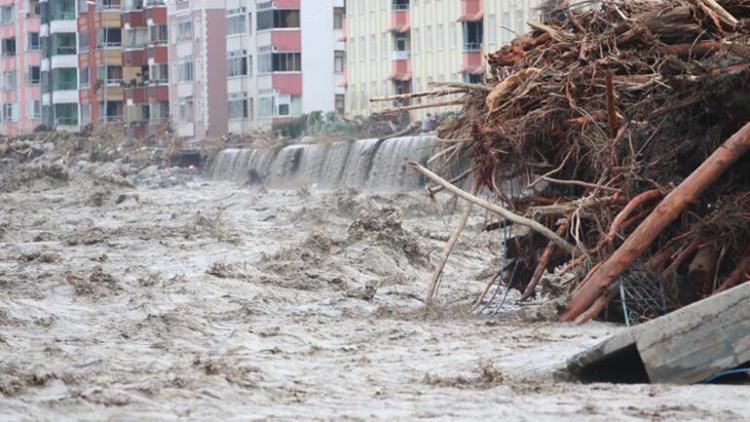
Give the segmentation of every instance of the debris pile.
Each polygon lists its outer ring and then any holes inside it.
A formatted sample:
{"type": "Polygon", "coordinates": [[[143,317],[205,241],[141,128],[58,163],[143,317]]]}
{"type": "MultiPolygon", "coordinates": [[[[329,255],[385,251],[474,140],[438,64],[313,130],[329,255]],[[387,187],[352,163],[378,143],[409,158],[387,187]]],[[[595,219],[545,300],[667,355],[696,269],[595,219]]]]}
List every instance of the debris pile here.
{"type": "MultiPolygon", "coordinates": [[[[750,0],[679,0],[675,1],[601,1],[588,8],[566,7],[550,12],[543,23],[529,23],[533,30],[488,57],[491,78],[488,84],[440,84],[439,92],[466,91],[461,117],[440,127],[440,135],[449,142],[439,158],[451,162],[468,153],[476,163],[473,174],[481,192],[490,193],[489,202],[461,190],[463,198],[496,212],[507,221],[529,228],[526,234],[515,238],[507,250],[518,262],[513,286],[531,298],[545,271],[568,274],[566,289],[570,301],[560,315],[561,320],[582,322],[598,316],[606,309],[634,319],[649,319],[745,281],[750,271],[750,161],[744,154],[750,147],[750,43],[750,0]],[[524,180],[513,197],[499,188],[501,181],[524,180]]],[[[447,189],[450,183],[412,162],[416,169],[447,189]]]]}

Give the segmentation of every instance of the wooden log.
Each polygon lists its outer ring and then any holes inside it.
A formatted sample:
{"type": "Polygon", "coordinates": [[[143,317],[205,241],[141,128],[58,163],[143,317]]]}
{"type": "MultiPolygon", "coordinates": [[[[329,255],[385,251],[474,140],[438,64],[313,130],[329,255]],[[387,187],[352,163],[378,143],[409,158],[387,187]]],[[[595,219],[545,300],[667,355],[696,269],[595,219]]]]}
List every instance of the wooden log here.
{"type": "Polygon", "coordinates": [[[466,93],[467,89],[447,89],[445,90],[441,90],[411,93],[388,96],[376,97],[372,97],[368,100],[371,102],[394,101],[399,100],[427,97],[444,96],[449,95],[466,93]]]}
{"type": "Polygon", "coordinates": [[[653,190],[645,191],[633,198],[614,219],[606,236],[606,242],[611,244],[617,234],[617,232],[623,223],[635,209],[644,204],[661,196],[661,192],[656,189],[653,190]]]}
{"type": "Polygon", "coordinates": [[[724,291],[733,287],[745,281],[749,278],[748,274],[750,274],[750,255],[746,255],[740,262],[737,267],[727,278],[716,290],[714,294],[724,291]]]}
{"type": "Polygon", "coordinates": [[[401,107],[393,108],[384,110],[379,114],[392,114],[407,111],[422,109],[434,108],[450,106],[457,105],[463,105],[465,101],[459,100],[451,101],[440,102],[428,104],[420,104],[401,107]]]}
{"type": "Polygon", "coordinates": [[[436,183],[445,187],[445,189],[467,201],[493,212],[512,222],[529,228],[541,234],[546,237],[564,250],[575,255],[580,252],[578,248],[563,239],[550,229],[536,221],[518,215],[500,206],[475,196],[457,187],[414,161],[410,161],[409,165],[422,174],[436,183]]]}
{"type": "MultiPolygon", "coordinates": [[[[519,301],[523,301],[532,296],[536,288],[548,266],[551,257],[554,251],[556,246],[554,242],[550,241],[544,250],[542,254],[535,270],[519,301]]],[[[560,236],[564,235],[568,228],[572,219],[572,216],[566,219],[560,226],[557,231],[556,234],[560,236]]]]}
{"type": "Polygon", "coordinates": [[[668,195],[611,256],[595,271],[590,272],[581,288],[572,296],[568,307],[560,315],[561,321],[572,321],[588,309],[616,278],[636,260],[637,260],[661,233],[668,226],[676,219],[688,205],[697,202],[702,193],[750,149],[750,123],[747,123],[709,156],[702,164],[668,195]]]}
{"type": "Polygon", "coordinates": [[[613,72],[609,71],[606,75],[606,100],[608,119],[608,123],[610,131],[610,137],[616,138],[619,130],[619,123],[617,118],[615,92],[614,94],[613,76],[613,72]]]}

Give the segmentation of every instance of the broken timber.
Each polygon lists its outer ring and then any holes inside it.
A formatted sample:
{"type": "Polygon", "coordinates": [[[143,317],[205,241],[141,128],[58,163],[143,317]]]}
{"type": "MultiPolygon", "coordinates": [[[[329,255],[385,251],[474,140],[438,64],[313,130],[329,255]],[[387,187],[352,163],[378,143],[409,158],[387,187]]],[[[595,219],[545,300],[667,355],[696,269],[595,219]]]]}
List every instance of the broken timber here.
{"type": "Polygon", "coordinates": [[[569,361],[568,368],[572,373],[583,380],[612,382],[641,382],[687,384],[700,382],[721,371],[738,367],[750,361],[750,283],[745,283],[734,288],[692,304],[669,314],[640,325],[632,327],[607,339],[590,349],[574,357],[569,361]],[[639,371],[648,379],[636,378],[639,371]]]}

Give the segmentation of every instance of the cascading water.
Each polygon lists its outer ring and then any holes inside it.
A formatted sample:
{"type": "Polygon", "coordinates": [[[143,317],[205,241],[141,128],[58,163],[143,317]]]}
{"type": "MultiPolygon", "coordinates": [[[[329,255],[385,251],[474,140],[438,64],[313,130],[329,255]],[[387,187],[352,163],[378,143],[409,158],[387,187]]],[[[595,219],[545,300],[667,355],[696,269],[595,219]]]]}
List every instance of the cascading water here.
{"type": "Polygon", "coordinates": [[[438,151],[439,145],[434,136],[417,136],[384,140],[370,139],[342,142],[291,145],[278,149],[227,149],[217,154],[209,169],[209,175],[212,179],[236,181],[246,183],[263,183],[271,187],[282,188],[291,188],[304,185],[313,185],[320,188],[354,187],[377,191],[407,191],[423,187],[426,181],[415,171],[408,167],[407,162],[412,159],[423,164],[438,151]]]}

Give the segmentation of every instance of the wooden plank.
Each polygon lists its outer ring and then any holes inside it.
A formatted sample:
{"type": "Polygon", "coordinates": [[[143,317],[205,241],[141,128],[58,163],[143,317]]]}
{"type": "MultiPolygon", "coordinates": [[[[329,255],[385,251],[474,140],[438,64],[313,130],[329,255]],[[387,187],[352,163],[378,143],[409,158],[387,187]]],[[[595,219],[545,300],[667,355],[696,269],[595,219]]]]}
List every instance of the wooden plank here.
{"type": "Polygon", "coordinates": [[[656,383],[690,384],[699,382],[716,373],[733,368],[750,361],[750,282],[741,285],[687,306],[667,315],[628,329],[609,338],[571,359],[568,366],[569,370],[575,374],[582,374],[585,368],[635,344],[650,381],[656,383]]]}
{"type": "Polygon", "coordinates": [[[636,345],[652,382],[687,384],[699,382],[714,374],[724,370],[733,368],[750,361],[750,283],[746,283],[730,290],[687,306],[664,317],[653,320],[643,325],[637,337],[636,345]]]}

